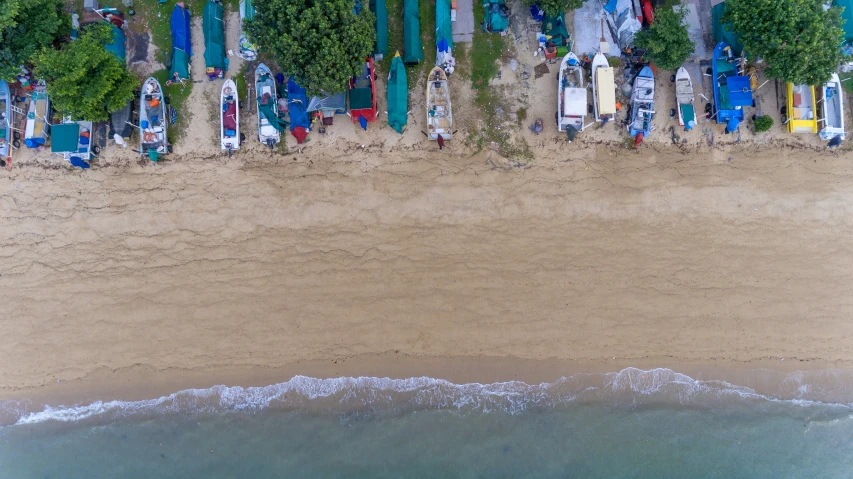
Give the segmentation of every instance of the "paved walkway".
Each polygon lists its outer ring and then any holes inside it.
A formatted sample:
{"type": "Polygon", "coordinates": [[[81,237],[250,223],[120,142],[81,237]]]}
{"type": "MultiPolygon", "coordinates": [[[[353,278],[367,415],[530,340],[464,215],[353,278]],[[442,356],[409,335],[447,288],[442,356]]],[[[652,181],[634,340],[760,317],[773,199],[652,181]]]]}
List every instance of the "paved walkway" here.
{"type": "Polygon", "coordinates": [[[456,21],[452,23],[452,36],[454,43],[465,42],[471,42],[472,40],[475,27],[475,21],[473,13],[473,4],[472,0],[457,0],[456,21]]]}

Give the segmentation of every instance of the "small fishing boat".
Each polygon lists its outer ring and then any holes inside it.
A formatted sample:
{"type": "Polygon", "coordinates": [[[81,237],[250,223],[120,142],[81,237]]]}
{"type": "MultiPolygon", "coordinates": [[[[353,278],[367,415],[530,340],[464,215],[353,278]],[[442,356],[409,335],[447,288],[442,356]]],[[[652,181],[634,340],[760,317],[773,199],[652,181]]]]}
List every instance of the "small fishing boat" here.
{"type": "Polygon", "coordinates": [[[712,60],[713,86],[715,113],[717,122],[732,125],[744,121],[744,111],[742,107],[752,105],[752,91],[749,77],[742,73],[742,62],[735,58],[731,49],[725,42],[720,42],[715,47],[712,60]]]}
{"type": "Polygon", "coordinates": [[[815,90],[813,86],[807,85],[794,85],[788,82],[787,87],[787,104],[784,113],[783,123],[787,125],[787,131],[791,133],[818,133],[818,128],[816,108],[815,90]]]}
{"type": "Polygon", "coordinates": [[[239,126],[239,103],[236,84],[233,80],[227,79],[222,85],[220,99],[220,137],[222,150],[226,150],[230,157],[234,150],[240,149],[241,138],[239,126]]]}
{"type": "Polygon", "coordinates": [[[0,158],[6,159],[11,157],[12,150],[18,147],[17,142],[16,133],[13,128],[12,113],[12,97],[7,81],[0,81],[0,158]]]}
{"type": "Polygon", "coordinates": [[[100,148],[94,144],[93,129],[93,123],[90,121],[72,121],[70,117],[64,117],[62,123],[53,125],[51,129],[51,152],[58,154],[71,163],[76,166],[87,167],[88,162],[96,155],[100,152],[100,148]]]}
{"type": "Polygon", "coordinates": [[[601,53],[596,53],[591,64],[595,121],[603,121],[613,119],[616,111],[615,100],[615,84],[613,68],[609,66],[606,56],[601,53]]]}
{"type": "Polygon", "coordinates": [[[280,134],[285,129],[278,115],[276,82],[270,70],[265,64],[261,63],[257,67],[255,71],[255,91],[257,100],[258,112],[258,133],[259,141],[272,149],[277,145],[280,140],[280,134]]]}
{"type": "Polygon", "coordinates": [[[140,139],[140,153],[149,156],[153,161],[157,161],[160,155],[170,153],[167,138],[167,132],[168,118],[166,112],[166,100],[160,83],[154,77],[150,77],[143,83],[140,95],[139,117],[140,139]]]}
{"type": "Polygon", "coordinates": [[[377,106],[375,86],[375,73],[373,59],[368,58],[358,76],[351,77],[348,91],[350,114],[353,123],[371,122],[375,121],[377,116],[377,106]]]}
{"type": "Polygon", "coordinates": [[[48,137],[50,127],[48,121],[49,110],[50,106],[49,101],[49,96],[46,90],[46,86],[44,81],[39,81],[35,87],[30,99],[25,128],[25,145],[29,148],[36,148],[39,146],[44,145],[48,137]]]}
{"type": "Polygon", "coordinates": [[[630,136],[635,138],[635,144],[638,144],[643,139],[648,137],[651,131],[653,117],[655,112],[653,108],[655,83],[653,71],[650,67],[644,66],[635,79],[631,98],[632,106],[632,114],[629,129],[630,136]]]}
{"type": "Polygon", "coordinates": [[[686,126],[686,130],[690,130],[696,125],[694,102],[694,94],[691,77],[685,67],[680,67],[677,71],[675,78],[676,92],[676,99],[678,107],[678,113],[679,125],[686,126]]]}
{"type": "Polygon", "coordinates": [[[837,73],[833,73],[829,82],[825,83],[820,89],[820,97],[818,100],[822,110],[823,116],[823,127],[819,132],[821,137],[825,142],[840,134],[842,140],[845,140],[844,121],[844,110],[843,93],[840,80],[837,73]]]}
{"type": "Polygon", "coordinates": [[[560,132],[564,132],[568,126],[572,126],[578,132],[584,130],[584,122],[587,111],[587,90],[583,85],[584,73],[578,57],[572,52],[568,52],[562,59],[558,76],[558,92],[557,127],[560,132]]]}
{"type": "Polygon", "coordinates": [[[452,135],[452,112],[449,87],[445,71],[440,67],[434,67],[429,74],[426,91],[427,119],[428,138],[436,141],[440,135],[445,140],[451,139],[452,135]]]}

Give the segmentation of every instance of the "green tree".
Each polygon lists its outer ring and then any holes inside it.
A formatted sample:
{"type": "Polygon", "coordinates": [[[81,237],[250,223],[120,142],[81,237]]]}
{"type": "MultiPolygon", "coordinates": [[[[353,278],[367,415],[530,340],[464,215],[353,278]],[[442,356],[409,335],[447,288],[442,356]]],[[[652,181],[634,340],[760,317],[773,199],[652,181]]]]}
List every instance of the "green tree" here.
{"type": "Polygon", "coordinates": [[[356,0],[254,0],[256,15],[247,25],[247,32],[252,41],[263,46],[264,50],[270,52],[280,68],[291,76],[312,95],[322,92],[336,93],[345,90],[350,77],[356,74],[363,65],[365,58],[371,55],[375,39],[374,16],[367,8],[367,2],[361,2],[362,7],[358,13],[354,12],[356,0]]]}
{"type": "Polygon", "coordinates": [[[0,0],[0,80],[14,81],[22,66],[28,66],[39,50],[49,46],[59,38],[67,34],[70,29],[70,17],[63,10],[64,4],[63,0],[0,0]]]}
{"type": "Polygon", "coordinates": [[[128,100],[132,98],[138,82],[127,70],[125,64],[106,49],[104,44],[112,41],[112,31],[110,25],[104,21],[86,27],[82,32],[79,39],[66,44],[59,50],[44,50],[37,56],[35,74],[46,81],[52,104],[56,110],[75,119],[82,119],[92,121],[106,121],[109,117],[109,113],[123,108],[128,100]]]}
{"type": "Polygon", "coordinates": [[[723,23],[729,23],[732,31],[739,34],[745,50],[748,54],[759,56],[767,62],[767,75],[796,84],[816,85],[826,82],[841,60],[841,53],[839,47],[843,40],[841,9],[835,6],[824,10],[824,0],[727,0],[727,10],[722,19],[723,23]]]}
{"type": "Polygon", "coordinates": [[[538,5],[548,15],[553,17],[564,13],[570,10],[573,10],[579,8],[583,5],[585,0],[524,0],[524,2],[527,6],[538,5]]]}
{"type": "Polygon", "coordinates": [[[674,70],[681,66],[694,51],[694,44],[691,40],[684,21],[687,12],[683,5],[675,8],[666,4],[654,10],[654,21],[650,27],[637,33],[634,40],[636,46],[646,50],[648,55],[657,66],[665,70],[674,70]]]}

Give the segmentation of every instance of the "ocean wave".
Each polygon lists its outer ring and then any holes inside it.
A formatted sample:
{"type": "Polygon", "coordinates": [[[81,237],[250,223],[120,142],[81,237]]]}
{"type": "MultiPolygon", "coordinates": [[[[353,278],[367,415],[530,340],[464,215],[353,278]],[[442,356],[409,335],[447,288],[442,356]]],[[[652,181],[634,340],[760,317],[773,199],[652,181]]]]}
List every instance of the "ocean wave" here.
{"type": "MultiPolygon", "coordinates": [[[[377,416],[402,414],[413,411],[438,409],[453,410],[462,413],[496,413],[513,414],[582,404],[602,404],[621,407],[668,404],[692,407],[718,407],[747,402],[804,407],[827,406],[853,411],[853,372],[796,372],[774,381],[776,394],[761,394],[756,388],[733,384],[722,380],[701,380],[664,368],[646,370],[627,368],[619,372],[599,374],[577,374],[554,381],[536,384],[514,381],[485,384],[475,383],[456,384],[446,380],[427,377],[400,379],[369,377],[348,377],[325,379],[297,376],[285,382],[263,387],[215,386],[205,389],[186,389],[160,398],[138,401],[97,401],[89,404],[69,406],[45,406],[37,411],[25,401],[8,401],[0,404],[0,413],[12,420],[7,424],[28,425],[50,422],[64,423],[86,421],[106,423],[120,418],[166,414],[194,414],[232,412],[258,412],[266,410],[304,411],[377,416]]],[[[757,373],[754,378],[767,378],[757,373]]],[[[757,384],[763,380],[752,379],[757,384]]]]}

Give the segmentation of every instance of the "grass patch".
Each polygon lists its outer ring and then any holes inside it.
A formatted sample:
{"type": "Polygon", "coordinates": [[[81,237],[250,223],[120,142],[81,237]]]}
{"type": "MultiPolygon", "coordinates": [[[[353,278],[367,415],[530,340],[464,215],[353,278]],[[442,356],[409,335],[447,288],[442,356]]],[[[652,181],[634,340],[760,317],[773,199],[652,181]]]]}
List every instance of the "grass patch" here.
{"type": "Polygon", "coordinates": [[[853,93],[853,71],[849,72],[839,73],[839,79],[841,82],[843,90],[848,93],[853,93]]]}
{"type": "Polygon", "coordinates": [[[246,78],[247,74],[248,62],[244,62],[240,69],[234,76],[233,79],[235,82],[237,89],[238,98],[242,101],[247,98],[248,91],[246,78]]]}
{"type": "Polygon", "coordinates": [[[388,51],[382,61],[376,63],[377,74],[386,76],[390,70],[391,63],[396,51],[402,50],[403,46],[403,0],[387,0],[386,5],[388,12],[388,51]]]}
{"type": "MultiPolygon", "coordinates": [[[[160,3],[152,0],[134,2],[135,16],[130,18],[130,30],[137,33],[149,32],[151,41],[157,48],[157,56],[155,60],[168,65],[171,59],[171,50],[172,46],[170,20],[172,11],[178,0],[169,0],[165,3],[160,3]]],[[[182,0],[192,16],[200,15],[204,4],[204,0],[182,0]]]]}
{"type": "Polygon", "coordinates": [[[165,95],[169,98],[170,104],[178,112],[176,124],[170,126],[169,133],[169,141],[173,142],[182,137],[185,129],[188,112],[183,109],[192,89],[192,81],[187,81],[183,84],[177,84],[166,86],[166,82],[169,76],[169,71],[165,69],[154,72],[153,77],[159,81],[164,90],[165,95]]]}
{"type": "MultiPolygon", "coordinates": [[[[491,33],[483,32],[482,29],[475,29],[472,44],[472,49],[474,53],[471,56],[471,79],[473,88],[479,93],[480,92],[489,90],[489,81],[496,76],[499,69],[497,60],[500,59],[507,47],[506,38],[496,33],[491,33]]],[[[474,1],[474,18],[483,18],[484,14],[484,10],[481,2],[474,1]]]]}
{"type": "MultiPolygon", "coordinates": [[[[421,42],[424,54],[424,60],[420,65],[407,67],[407,79],[410,88],[434,66],[436,53],[435,44],[435,2],[428,0],[419,0],[419,5],[421,42]]],[[[400,50],[401,54],[404,47],[403,14],[403,0],[387,0],[386,4],[389,16],[388,23],[389,38],[388,53],[381,62],[376,63],[377,75],[387,75],[390,70],[390,66],[396,52],[400,50]]]]}

